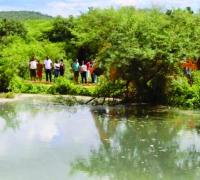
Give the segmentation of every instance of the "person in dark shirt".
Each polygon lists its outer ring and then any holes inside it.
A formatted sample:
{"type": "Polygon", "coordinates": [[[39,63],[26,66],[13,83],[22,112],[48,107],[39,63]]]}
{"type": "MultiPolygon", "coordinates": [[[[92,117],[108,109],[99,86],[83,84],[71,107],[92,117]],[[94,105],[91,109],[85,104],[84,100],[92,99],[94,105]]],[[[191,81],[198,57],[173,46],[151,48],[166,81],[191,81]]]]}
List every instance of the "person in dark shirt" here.
{"type": "Polygon", "coordinates": [[[64,76],[65,68],[65,64],[63,63],[63,59],[61,59],[60,62],[60,76],[64,76]]]}

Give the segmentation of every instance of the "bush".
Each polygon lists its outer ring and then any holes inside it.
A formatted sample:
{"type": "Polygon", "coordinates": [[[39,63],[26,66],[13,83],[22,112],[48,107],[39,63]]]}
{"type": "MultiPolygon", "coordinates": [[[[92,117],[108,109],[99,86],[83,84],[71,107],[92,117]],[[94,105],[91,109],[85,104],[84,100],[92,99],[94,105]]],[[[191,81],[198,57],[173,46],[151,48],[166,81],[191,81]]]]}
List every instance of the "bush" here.
{"type": "Polygon", "coordinates": [[[200,81],[195,78],[194,82],[192,86],[188,83],[188,79],[185,77],[177,77],[177,78],[172,80],[168,89],[166,95],[168,102],[169,105],[182,107],[191,108],[199,108],[200,106],[200,81]]]}
{"type": "Polygon", "coordinates": [[[193,84],[200,85],[200,71],[193,71],[192,74],[192,78],[193,84]]]}
{"type": "Polygon", "coordinates": [[[7,93],[2,93],[0,94],[0,98],[7,98],[11,99],[15,97],[15,94],[13,92],[9,92],[7,93]]]}
{"type": "Polygon", "coordinates": [[[22,23],[14,20],[2,19],[4,20],[0,20],[0,36],[3,37],[3,36],[16,35],[23,37],[25,37],[27,33],[27,31],[22,23]]]}
{"type": "Polygon", "coordinates": [[[59,77],[53,85],[49,88],[48,93],[53,94],[61,94],[78,95],[89,95],[89,96],[93,94],[87,89],[81,86],[76,85],[71,82],[68,80],[62,77],[59,77]]]}
{"type": "Polygon", "coordinates": [[[49,86],[41,84],[35,84],[31,82],[24,82],[21,78],[17,77],[14,77],[11,81],[9,86],[9,90],[16,93],[33,93],[38,94],[47,93],[47,92],[49,88],[49,86]]]}
{"type": "Polygon", "coordinates": [[[125,97],[125,91],[126,93],[125,84],[121,81],[117,81],[119,82],[115,83],[111,81],[103,81],[105,82],[101,82],[101,83],[97,88],[94,93],[96,95],[94,96],[101,97],[108,97],[117,98],[121,98],[125,97]]]}

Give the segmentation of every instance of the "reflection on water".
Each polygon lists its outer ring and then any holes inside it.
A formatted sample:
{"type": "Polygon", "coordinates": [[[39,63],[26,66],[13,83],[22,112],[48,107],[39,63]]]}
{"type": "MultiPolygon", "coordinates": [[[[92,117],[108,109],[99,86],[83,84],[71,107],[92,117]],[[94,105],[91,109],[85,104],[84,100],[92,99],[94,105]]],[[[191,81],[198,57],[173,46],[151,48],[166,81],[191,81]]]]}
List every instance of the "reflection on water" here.
{"type": "Polygon", "coordinates": [[[113,107],[99,106],[95,107],[85,106],[80,106],[70,107],[62,105],[43,99],[28,99],[20,102],[0,104],[0,179],[7,180],[53,180],[58,179],[62,180],[67,179],[134,179],[200,179],[200,113],[197,111],[183,111],[171,110],[164,107],[157,107],[151,108],[143,106],[133,106],[129,107],[121,106],[113,107]]]}
{"type": "Polygon", "coordinates": [[[77,170],[86,172],[91,175],[99,176],[103,178],[114,179],[199,179],[200,175],[200,150],[200,136],[198,132],[200,122],[199,120],[200,114],[193,112],[178,112],[161,108],[151,109],[147,107],[125,107],[106,108],[100,107],[99,109],[95,108],[91,111],[93,115],[95,124],[101,141],[100,147],[96,150],[92,151],[89,159],[79,159],[73,164],[73,168],[76,173],[77,170]]]}

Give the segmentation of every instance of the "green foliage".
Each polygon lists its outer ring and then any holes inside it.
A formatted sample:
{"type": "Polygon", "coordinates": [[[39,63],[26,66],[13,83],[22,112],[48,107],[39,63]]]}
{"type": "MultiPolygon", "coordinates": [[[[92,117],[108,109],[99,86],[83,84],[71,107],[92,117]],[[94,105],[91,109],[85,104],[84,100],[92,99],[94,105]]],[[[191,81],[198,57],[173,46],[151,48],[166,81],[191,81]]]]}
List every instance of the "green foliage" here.
{"type": "Polygon", "coordinates": [[[52,26],[52,29],[48,30],[49,31],[44,31],[44,37],[45,37],[51,41],[54,42],[60,42],[70,40],[73,36],[71,32],[71,27],[72,29],[74,25],[73,21],[73,17],[71,17],[67,19],[62,18],[60,17],[56,17],[58,18],[54,19],[52,26]]]}
{"type": "MultiPolygon", "coordinates": [[[[13,20],[2,20],[0,23],[1,44],[0,45],[0,81],[1,85],[0,90],[1,92],[8,91],[9,84],[14,76],[18,76],[26,79],[29,78],[29,74],[28,65],[30,57],[34,56],[42,62],[47,55],[53,60],[60,59],[65,57],[64,48],[63,43],[52,43],[46,40],[44,41],[38,41],[37,38],[39,37],[41,29],[34,31],[34,23],[31,27],[31,22],[27,22],[26,27],[29,31],[27,36],[26,30],[23,24],[13,20]],[[38,36],[35,35],[38,33],[38,36]]],[[[48,28],[51,24],[48,20],[47,22],[41,21],[41,25],[38,20],[37,22],[39,27],[43,25],[48,24],[48,28]]]]}
{"type": "Polygon", "coordinates": [[[6,61],[4,59],[0,59],[0,84],[1,84],[0,88],[0,92],[7,92],[9,89],[8,90],[9,84],[15,74],[17,74],[17,69],[13,68],[13,66],[9,66],[11,65],[6,61]]]}
{"type": "Polygon", "coordinates": [[[73,42],[76,44],[76,49],[77,47],[78,51],[77,55],[80,60],[100,58],[97,55],[101,50],[107,43],[112,31],[117,27],[119,22],[120,16],[115,9],[109,9],[105,10],[97,9],[90,8],[88,13],[84,14],[83,14],[77,19],[76,19],[74,27],[72,30],[72,32],[75,37],[73,42]]]}
{"type": "Polygon", "coordinates": [[[78,95],[91,95],[91,92],[87,89],[81,86],[73,84],[73,83],[66,79],[61,77],[59,77],[53,85],[49,88],[48,93],[55,94],[61,94],[78,95]]]}
{"type": "Polygon", "coordinates": [[[13,92],[9,92],[7,93],[2,93],[0,94],[0,98],[7,98],[11,99],[15,97],[15,94],[13,92]]]}
{"type": "MultiPolygon", "coordinates": [[[[39,26],[43,28],[43,29],[40,34],[38,39],[43,40],[48,40],[52,42],[63,42],[66,55],[69,59],[74,59],[77,57],[78,49],[77,45],[74,42],[73,38],[75,38],[75,36],[72,31],[74,27],[74,19],[72,16],[66,19],[66,18],[57,17],[51,22],[51,24],[47,24],[47,26],[39,26]]],[[[36,26],[38,27],[38,23],[36,26]]],[[[37,37],[39,36],[37,35],[36,35],[37,37]]],[[[34,28],[33,29],[35,32],[34,28]]]]}
{"type": "MultiPolygon", "coordinates": [[[[177,77],[176,79],[172,79],[169,89],[166,91],[166,95],[168,102],[169,105],[182,107],[191,108],[199,108],[200,106],[200,83],[198,79],[198,81],[194,81],[194,83],[192,86],[188,83],[188,79],[185,77],[177,77]]],[[[198,75],[200,75],[199,72],[198,75]]]]}
{"type": "Polygon", "coordinates": [[[200,85],[200,71],[199,70],[197,71],[193,71],[192,74],[192,78],[193,84],[200,85]]]}
{"type": "Polygon", "coordinates": [[[4,92],[8,91],[8,89],[9,83],[15,74],[17,74],[18,69],[17,68],[13,68],[13,66],[15,66],[14,62],[10,61],[9,62],[5,59],[9,57],[7,56],[5,57],[2,52],[5,48],[6,48],[12,43],[14,38],[24,38],[26,35],[26,30],[23,25],[23,24],[20,23],[12,20],[4,20],[0,21],[0,51],[1,49],[0,56],[0,84],[1,84],[0,88],[0,92],[4,92]]]}
{"type": "Polygon", "coordinates": [[[62,77],[60,77],[56,80],[54,84],[42,84],[26,81],[25,81],[17,76],[16,76],[12,78],[9,85],[9,90],[15,93],[35,93],[42,94],[46,93],[50,94],[75,95],[86,95],[90,96],[94,93],[93,92],[92,90],[89,90],[81,86],[73,84],[72,82],[62,77]]]}
{"type": "Polygon", "coordinates": [[[96,89],[94,93],[95,96],[98,97],[105,97],[120,98],[122,99],[126,97],[126,89],[125,82],[124,84],[121,80],[121,82],[116,83],[109,81],[103,81],[105,82],[101,82],[101,83],[96,89]]]}
{"type": "Polygon", "coordinates": [[[11,43],[4,48],[0,53],[3,58],[2,60],[5,68],[6,69],[13,70],[13,73],[15,73],[21,77],[26,78],[28,78],[29,74],[28,67],[29,60],[33,55],[39,60],[43,63],[43,61],[47,55],[53,60],[63,58],[64,56],[64,52],[62,48],[61,44],[56,44],[50,43],[46,41],[40,42],[36,41],[32,41],[29,43],[26,42],[26,40],[21,39],[17,37],[13,37],[13,41],[16,43],[11,43]]]}
{"type": "Polygon", "coordinates": [[[73,42],[75,43],[78,48],[78,55],[79,59],[95,58],[100,65],[104,65],[108,72],[113,65],[117,70],[119,75],[118,78],[126,81],[130,81],[134,83],[136,88],[138,98],[142,101],[164,102],[164,98],[159,98],[164,95],[165,88],[166,76],[174,74],[179,74],[180,62],[183,58],[191,58],[199,56],[200,45],[198,40],[200,37],[200,30],[196,25],[200,22],[198,15],[194,15],[187,11],[176,10],[172,11],[171,15],[167,15],[158,10],[136,10],[133,8],[126,7],[118,10],[112,9],[107,9],[103,10],[97,9],[92,9],[87,13],[82,15],[76,19],[74,28],[71,30],[75,37],[73,42]]]}
{"type": "Polygon", "coordinates": [[[35,84],[31,82],[24,82],[21,78],[17,77],[14,77],[11,81],[9,86],[9,90],[10,90],[15,93],[26,93],[43,94],[48,92],[49,86],[41,84],[35,84]]]}
{"type": "Polygon", "coordinates": [[[1,20],[0,23],[0,36],[1,38],[5,36],[16,35],[20,36],[21,37],[25,37],[27,32],[23,24],[17,21],[4,19],[5,20],[1,20]]]}
{"type": "Polygon", "coordinates": [[[45,31],[49,31],[52,27],[52,25],[53,19],[47,20],[43,20],[39,19],[41,20],[26,20],[24,23],[26,28],[28,32],[28,38],[31,39],[35,40],[35,39],[40,41],[43,40],[44,40],[43,35],[43,34],[45,31]]]}
{"type": "MultiPolygon", "coordinates": [[[[199,77],[198,73],[193,75],[194,86],[190,86],[182,76],[181,61],[188,58],[198,59],[200,52],[200,13],[192,13],[190,9],[182,10],[172,10],[165,13],[157,9],[147,10],[137,10],[132,7],[125,7],[117,9],[98,9],[90,8],[88,12],[84,13],[77,17],[62,18],[60,17],[48,20],[29,20],[24,22],[25,26],[14,21],[6,20],[0,22],[0,35],[2,33],[0,47],[0,91],[7,91],[10,84],[15,76],[28,79],[29,75],[28,66],[28,62],[31,56],[35,55],[37,59],[42,60],[48,55],[53,60],[64,58],[68,69],[70,68],[70,62],[77,57],[79,60],[94,59],[100,68],[106,69],[104,74],[107,78],[107,82],[102,84],[95,92],[95,95],[109,97],[127,97],[133,90],[136,97],[139,102],[168,103],[174,105],[181,105],[189,107],[197,107],[199,98],[199,77]],[[116,82],[109,82],[110,71],[116,69],[116,77],[112,80],[116,82]],[[171,81],[168,76],[177,77],[171,81]],[[128,87],[127,84],[132,84],[132,87],[128,87]]],[[[69,80],[58,79],[48,91],[53,94],[70,94],[93,95],[94,93],[86,88],[72,84],[69,80]]],[[[40,91],[30,85],[26,85],[25,91],[34,92],[40,91]]]]}

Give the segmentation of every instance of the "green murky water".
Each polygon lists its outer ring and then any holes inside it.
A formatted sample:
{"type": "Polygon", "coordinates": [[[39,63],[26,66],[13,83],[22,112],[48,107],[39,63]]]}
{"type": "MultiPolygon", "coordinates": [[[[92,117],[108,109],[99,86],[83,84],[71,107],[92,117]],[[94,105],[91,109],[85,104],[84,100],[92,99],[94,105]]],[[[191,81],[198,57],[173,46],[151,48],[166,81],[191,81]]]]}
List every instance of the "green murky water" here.
{"type": "Polygon", "coordinates": [[[130,107],[120,106],[114,107],[100,106],[96,107],[86,106],[68,106],[54,103],[44,99],[29,99],[0,105],[0,180],[48,180],[101,179],[138,180],[145,179],[149,180],[160,179],[200,179],[200,111],[180,111],[167,109],[163,107],[152,108],[135,106],[130,107]]]}

